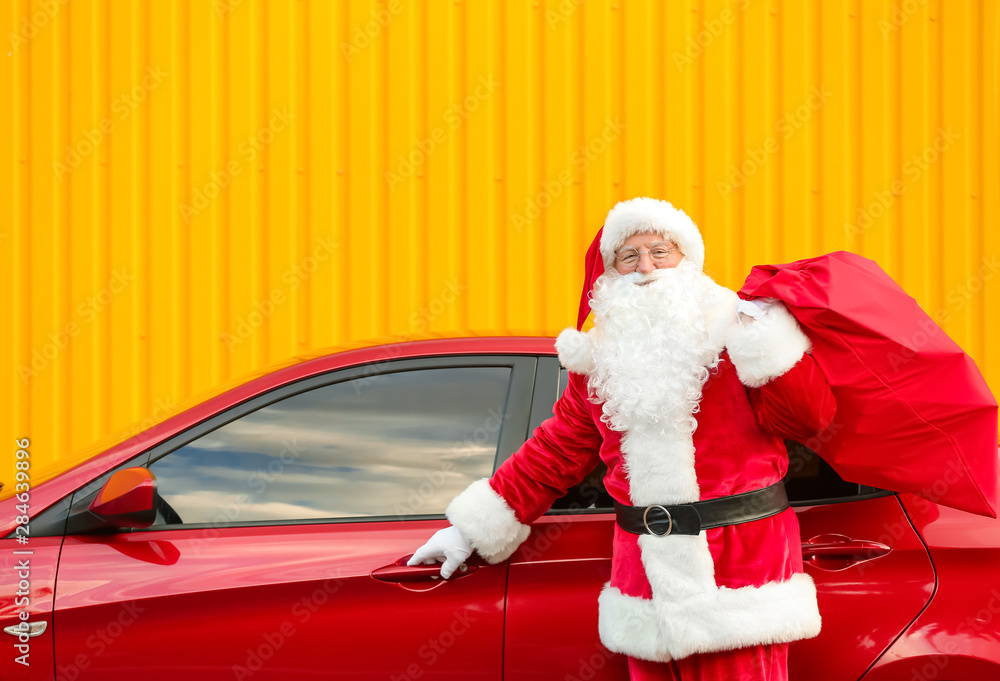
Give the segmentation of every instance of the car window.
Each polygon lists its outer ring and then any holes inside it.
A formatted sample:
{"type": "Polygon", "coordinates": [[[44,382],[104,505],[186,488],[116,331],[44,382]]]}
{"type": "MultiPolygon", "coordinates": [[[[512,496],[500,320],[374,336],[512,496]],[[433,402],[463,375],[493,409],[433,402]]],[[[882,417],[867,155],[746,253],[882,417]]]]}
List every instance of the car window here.
{"type": "Polygon", "coordinates": [[[874,489],[843,480],[830,465],[805,445],[787,439],[785,443],[789,458],[789,466],[785,481],[786,490],[790,502],[806,505],[814,501],[839,499],[869,493],[874,489]]]}
{"type": "MultiPolygon", "coordinates": [[[[603,462],[599,462],[596,468],[592,471],[579,483],[568,490],[566,495],[558,499],[553,503],[551,513],[570,513],[582,511],[603,512],[609,512],[614,510],[614,501],[605,488],[603,478],[607,471],[607,467],[603,462]]],[[[562,395],[568,384],[569,372],[566,368],[560,368],[558,375],[556,396],[562,395]]]]}
{"type": "Polygon", "coordinates": [[[511,379],[510,366],[459,366],[389,372],[317,387],[255,410],[155,460],[149,467],[156,477],[162,503],[157,525],[299,520],[325,518],[407,517],[443,513],[449,501],[475,479],[491,475],[511,379]]]}

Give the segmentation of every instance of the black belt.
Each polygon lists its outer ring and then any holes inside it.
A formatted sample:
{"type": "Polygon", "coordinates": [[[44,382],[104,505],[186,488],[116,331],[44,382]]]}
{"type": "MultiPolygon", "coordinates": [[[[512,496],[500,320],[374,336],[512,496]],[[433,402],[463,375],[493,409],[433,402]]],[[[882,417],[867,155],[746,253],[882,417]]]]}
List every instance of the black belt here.
{"type": "Polygon", "coordinates": [[[789,505],[783,482],[779,482],[765,488],[749,492],[686,504],[637,507],[615,503],[617,524],[624,530],[633,534],[661,536],[674,535],[697,535],[703,530],[752,521],[769,517],[784,511],[789,505]]]}

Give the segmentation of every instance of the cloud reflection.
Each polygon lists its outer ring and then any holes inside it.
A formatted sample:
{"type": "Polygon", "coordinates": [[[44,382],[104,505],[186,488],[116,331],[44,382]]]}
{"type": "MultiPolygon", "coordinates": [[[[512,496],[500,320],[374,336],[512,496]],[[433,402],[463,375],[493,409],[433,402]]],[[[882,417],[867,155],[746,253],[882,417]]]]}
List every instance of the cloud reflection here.
{"type": "Polygon", "coordinates": [[[160,494],[186,523],[232,524],[247,521],[443,513],[447,503],[473,480],[490,475],[499,438],[498,417],[504,409],[510,376],[508,367],[460,367],[390,373],[367,378],[361,390],[351,381],[309,390],[258,410],[216,430],[158,460],[150,468],[157,477],[160,494]]]}

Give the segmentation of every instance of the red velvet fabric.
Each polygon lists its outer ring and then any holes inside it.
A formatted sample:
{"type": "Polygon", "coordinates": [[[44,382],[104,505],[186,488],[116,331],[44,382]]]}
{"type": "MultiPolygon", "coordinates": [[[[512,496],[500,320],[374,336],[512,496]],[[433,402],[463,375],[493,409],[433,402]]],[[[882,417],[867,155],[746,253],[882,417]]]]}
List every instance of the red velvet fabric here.
{"type": "Polygon", "coordinates": [[[629,658],[630,681],[689,681],[698,679],[717,681],[787,681],[787,666],[788,644],[775,644],[702,655],[695,655],[665,664],[629,658]]]}
{"type": "Polygon", "coordinates": [[[603,227],[598,232],[587,252],[585,257],[584,274],[584,281],[578,315],[577,328],[581,330],[590,311],[590,297],[595,281],[606,270],[600,252],[600,243],[603,233],[603,227]]]}
{"type": "MultiPolygon", "coordinates": [[[[831,421],[836,405],[828,384],[808,354],[790,371],[757,389],[746,389],[726,353],[705,384],[693,440],[696,472],[702,500],[759,489],[781,480],[789,465],[782,438],[808,439],[831,421]]],[[[598,455],[609,468],[604,483],[612,498],[630,505],[629,486],[620,449],[621,434],[608,428],[601,420],[601,405],[589,401],[585,376],[570,373],[569,385],[554,407],[554,416],[542,424],[522,447],[500,467],[489,483],[506,500],[521,523],[530,524],[597,464],[598,455]]],[[[732,588],[785,580],[802,569],[799,529],[794,512],[790,509],[770,518],[706,531],[718,585],[732,588]]],[[[737,675],[695,671],[729,669],[728,664],[752,669],[766,658],[774,669],[785,669],[778,646],[756,646],[743,652],[696,655],[676,663],[672,669],[683,676],[663,676],[669,672],[649,663],[636,664],[638,678],[779,679],[783,676],[737,675]]],[[[626,595],[651,599],[651,589],[642,566],[637,536],[615,528],[611,585],[626,595]]]]}
{"type": "Polygon", "coordinates": [[[745,298],[766,297],[781,299],[809,337],[815,359],[831,386],[839,407],[835,427],[824,434],[822,456],[844,479],[892,490],[925,496],[934,502],[996,519],[998,506],[998,403],[975,363],[901,287],[872,260],[842,251],[784,264],[755,266],[738,294],[745,298]]]}
{"type": "Polygon", "coordinates": [[[761,388],[749,390],[749,399],[760,424],[764,429],[783,438],[799,441],[803,443],[828,427],[833,420],[836,410],[835,397],[818,365],[811,355],[806,355],[778,381],[774,381],[761,388]],[[818,391],[813,386],[820,386],[818,391]]]}
{"type": "MultiPolygon", "coordinates": [[[[726,353],[705,384],[694,436],[696,469],[702,500],[759,489],[782,479],[788,467],[782,438],[810,438],[833,419],[835,402],[826,381],[809,355],[805,355],[789,372],[758,389],[749,389],[741,384],[726,353]]],[[[571,372],[567,388],[554,407],[554,416],[543,423],[523,446],[502,465],[490,481],[494,490],[508,502],[520,522],[530,524],[596,465],[599,456],[609,468],[604,484],[613,498],[630,505],[629,488],[620,451],[621,434],[608,428],[601,418],[601,405],[589,401],[585,376],[571,372]]]]}

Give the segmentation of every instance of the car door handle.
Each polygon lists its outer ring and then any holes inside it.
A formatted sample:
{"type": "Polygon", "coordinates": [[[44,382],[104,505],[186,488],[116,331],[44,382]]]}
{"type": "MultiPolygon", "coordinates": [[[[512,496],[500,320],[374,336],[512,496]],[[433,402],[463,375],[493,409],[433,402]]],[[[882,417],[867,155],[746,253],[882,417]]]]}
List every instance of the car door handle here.
{"type": "Polygon", "coordinates": [[[26,635],[28,637],[35,637],[44,633],[47,627],[47,622],[42,621],[40,622],[22,622],[16,625],[9,626],[4,628],[4,632],[16,636],[26,635]]]}
{"type": "Polygon", "coordinates": [[[822,535],[811,539],[801,544],[802,556],[804,561],[817,567],[824,567],[836,569],[842,569],[858,563],[874,559],[887,554],[891,551],[891,547],[879,542],[867,540],[858,540],[841,535],[822,535]]]}
{"type": "MultiPolygon", "coordinates": [[[[413,582],[423,582],[435,580],[443,581],[440,576],[441,563],[426,565],[407,566],[406,562],[412,557],[408,555],[396,561],[395,563],[377,568],[370,573],[372,577],[381,581],[398,583],[413,582]]],[[[468,575],[477,570],[478,566],[463,562],[448,581],[453,581],[458,578],[468,575]]]]}

